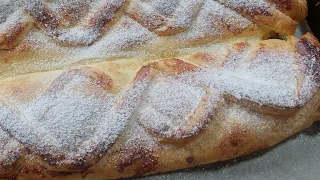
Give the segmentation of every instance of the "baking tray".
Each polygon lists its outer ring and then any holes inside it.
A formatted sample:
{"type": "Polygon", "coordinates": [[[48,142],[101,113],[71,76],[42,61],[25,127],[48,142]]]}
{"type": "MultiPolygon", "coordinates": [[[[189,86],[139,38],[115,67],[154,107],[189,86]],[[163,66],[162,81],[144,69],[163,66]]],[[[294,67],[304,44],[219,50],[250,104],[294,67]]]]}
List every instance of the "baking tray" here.
{"type": "MultiPolygon", "coordinates": [[[[274,147],[261,152],[262,151],[247,156],[227,161],[210,164],[188,169],[171,172],[159,175],[155,175],[142,178],[132,178],[135,180],[207,180],[254,180],[276,180],[280,179],[291,180],[320,180],[320,122],[316,122],[311,128],[307,129],[295,136],[290,138],[274,147]]],[[[295,34],[297,36],[301,36],[307,32],[312,32],[306,22],[302,22],[299,26],[295,34]]]]}
{"type": "Polygon", "coordinates": [[[310,26],[313,31],[315,36],[319,39],[320,39],[320,25],[319,21],[320,17],[320,0],[309,0],[307,1],[308,5],[308,10],[309,16],[308,14],[307,21],[308,21],[310,26]]]}

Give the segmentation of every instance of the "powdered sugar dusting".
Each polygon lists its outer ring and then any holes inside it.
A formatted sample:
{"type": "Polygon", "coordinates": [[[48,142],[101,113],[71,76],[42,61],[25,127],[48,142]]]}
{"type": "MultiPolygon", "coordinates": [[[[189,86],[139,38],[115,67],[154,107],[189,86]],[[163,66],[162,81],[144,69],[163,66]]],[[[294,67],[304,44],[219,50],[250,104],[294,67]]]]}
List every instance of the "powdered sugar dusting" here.
{"type": "Polygon", "coordinates": [[[210,87],[216,88],[222,93],[230,94],[240,100],[248,100],[260,104],[282,107],[291,108],[299,106],[309,100],[313,96],[308,92],[317,86],[315,82],[311,82],[306,79],[301,80],[300,76],[302,76],[299,65],[294,59],[292,54],[288,51],[275,52],[267,51],[263,53],[259,53],[255,56],[251,58],[250,53],[241,58],[234,61],[232,55],[221,70],[209,70],[204,72],[200,72],[195,75],[199,80],[200,82],[209,83],[210,87]],[[301,84],[308,82],[310,87],[309,91],[303,91],[306,89],[301,89],[301,84]],[[299,96],[300,93],[303,96],[299,96]]]}
{"type": "MultiPolygon", "coordinates": [[[[34,16],[36,22],[42,18],[36,16],[40,14],[48,16],[47,20],[43,19],[43,22],[37,22],[43,24],[40,28],[45,28],[44,30],[49,36],[65,45],[77,46],[82,45],[92,45],[102,35],[104,27],[110,20],[114,18],[115,12],[122,4],[122,0],[104,1],[79,1],[77,0],[65,2],[64,0],[51,2],[43,2],[40,0],[35,0],[31,1],[20,1],[16,7],[11,4],[9,4],[8,15],[12,10],[9,9],[15,7],[17,11],[23,6],[30,12],[32,17],[34,16]],[[83,13],[88,13],[85,18],[83,13]],[[71,24],[77,25],[73,28],[71,24]]],[[[225,28],[219,27],[226,22],[232,32],[240,31],[248,27],[250,22],[234,12],[214,1],[193,0],[191,1],[146,1],[149,7],[168,17],[168,27],[163,27],[161,31],[167,31],[164,29],[179,28],[190,28],[194,19],[198,16],[198,21],[190,31],[188,36],[193,35],[196,39],[200,39],[207,35],[213,36],[220,35],[215,33],[222,33],[225,28]],[[215,23],[211,27],[203,28],[206,23],[215,23]],[[203,15],[199,18],[198,12],[203,15]],[[214,13],[214,15],[209,14],[214,13]],[[224,22],[218,23],[220,21],[224,22]]],[[[136,33],[141,34],[143,29],[141,27],[134,32],[128,31],[121,39],[126,39],[136,35],[136,33]]],[[[141,40],[137,39],[136,42],[131,42],[130,46],[135,47],[141,45],[141,40]]],[[[102,43],[107,43],[109,39],[105,37],[102,43]]],[[[189,39],[182,35],[181,39],[189,39]]],[[[128,41],[120,41],[119,42],[125,43],[128,41]]],[[[5,1],[4,4],[10,3],[5,1]]],[[[110,29],[117,29],[116,27],[110,29]]]]}
{"type": "Polygon", "coordinates": [[[94,6],[100,1],[98,0],[56,0],[52,1],[48,1],[46,2],[49,8],[55,13],[61,24],[65,27],[71,27],[76,24],[80,22],[89,13],[90,9],[94,8],[94,6]]]}
{"type": "MultiPolygon", "coordinates": [[[[156,77],[135,82],[129,87],[123,87],[121,93],[111,93],[98,80],[83,74],[71,73],[67,71],[54,81],[48,91],[29,102],[22,104],[14,103],[7,105],[7,99],[0,103],[0,126],[0,165],[9,163],[18,156],[8,158],[7,154],[12,154],[12,150],[18,153],[21,148],[20,142],[52,163],[61,164],[72,162],[83,162],[83,159],[100,158],[115,142],[120,134],[124,133],[123,147],[142,147],[151,149],[159,145],[157,137],[180,139],[194,136],[207,125],[215,113],[215,109],[227,94],[239,100],[244,100],[264,105],[285,109],[301,106],[311,99],[317,84],[312,74],[301,72],[302,66],[291,51],[282,50],[278,52],[267,50],[260,52],[245,50],[242,55],[227,56],[222,66],[185,73],[173,76],[158,73],[156,77]],[[15,138],[8,136],[8,131],[15,138]]],[[[114,13],[121,5],[122,1],[102,1],[100,2],[114,3],[110,11],[98,2],[96,9],[85,5],[92,1],[84,2],[84,9],[90,14],[88,23],[73,26],[72,21],[66,21],[56,26],[49,23],[47,27],[40,27],[57,40],[68,44],[93,45],[88,47],[73,47],[63,48],[48,40],[43,33],[33,30],[33,34],[24,39],[31,42],[40,42],[37,47],[32,48],[41,50],[41,45],[48,47],[44,52],[56,50],[65,56],[69,56],[74,59],[61,59],[57,62],[50,59],[49,55],[40,62],[34,62],[43,67],[59,66],[64,68],[66,64],[76,64],[85,59],[95,58],[101,61],[108,57],[126,56],[132,52],[134,57],[141,57],[144,51],[150,57],[156,57],[160,54],[150,54],[149,50],[134,51],[138,48],[145,49],[149,42],[155,43],[149,48],[158,51],[154,44],[166,42],[166,38],[158,35],[135,20],[124,15],[115,22],[105,35],[98,41],[107,22],[114,18],[114,13]],[[94,16],[97,9],[101,10],[107,14],[94,16]]],[[[167,37],[175,40],[180,39],[179,45],[169,43],[163,48],[172,51],[178,47],[184,47],[191,41],[226,35],[226,33],[239,33],[254,27],[253,23],[232,10],[215,1],[206,0],[202,1],[161,1],[144,1],[161,14],[169,18],[169,23],[182,27],[185,32],[180,32],[174,36],[167,37]],[[198,19],[193,17],[199,12],[198,19]]],[[[13,22],[23,16],[22,10],[13,12],[8,8],[9,17],[0,12],[0,23],[8,20],[13,22]]],[[[238,116],[249,117],[248,113],[237,110],[236,104],[228,113],[228,118],[233,119],[238,116]]],[[[264,7],[264,1],[252,1],[248,6],[257,7],[264,7]]],[[[52,3],[49,7],[53,9],[53,14],[60,12],[60,8],[52,3]]],[[[251,120],[248,126],[256,126],[253,120],[260,119],[258,112],[251,120]]],[[[317,59],[312,59],[309,69],[318,66],[317,59]]],[[[70,18],[80,22],[85,15],[80,13],[78,18],[74,17],[70,18]]],[[[241,1],[227,1],[242,7],[241,1]]],[[[60,23],[62,15],[55,16],[60,23]]],[[[11,2],[4,1],[0,3],[7,4],[11,2]]],[[[310,57],[302,60],[309,61],[310,57]]],[[[80,5],[74,9],[81,9],[80,5]]]]}
{"type": "MultiPolygon", "coordinates": [[[[22,41],[21,44],[17,50],[27,47],[32,55],[25,55],[22,62],[19,56],[13,57],[8,54],[10,62],[3,65],[3,72],[4,76],[9,76],[13,74],[23,74],[32,72],[59,69],[66,67],[98,62],[106,60],[111,60],[123,58],[139,58],[143,60],[154,59],[176,55],[183,48],[190,47],[188,52],[198,50],[199,46],[195,46],[194,43],[205,44],[219,41],[228,37],[233,34],[240,36],[246,36],[245,32],[255,31],[257,28],[247,19],[238,14],[233,10],[222,5],[216,1],[205,0],[179,1],[144,1],[141,3],[151,8],[150,12],[142,12],[146,15],[155,16],[156,12],[165,18],[165,22],[161,28],[156,31],[145,26],[137,19],[129,17],[127,12],[130,6],[133,2],[141,2],[137,0],[130,2],[119,0],[108,1],[102,0],[90,1],[92,0],[81,1],[77,0],[69,1],[64,0],[52,1],[33,0],[29,1],[15,1],[16,5],[12,5],[13,2],[5,2],[11,7],[13,7],[14,11],[8,10],[8,13],[18,17],[14,12],[28,9],[20,16],[27,17],[30,22],[38,25],[40,30],[33,28],[22,41]],[[40,13],[45,15],[42,24],[37,18],[40,13]],[[119,10],[120,18],[116,18],[116,15],[119,10]],[[128,8],[120,8],[124,6],[128,6],[128,8]],[[160,30],[163,34],[159,35],[160,30]]],[[[260,34],[251,38],[261,40],[260,34]]],[[[10,23],[7,20],[4,24],[10,23]]],[[[7,19],[7,15],[2,19],[7,19]]]]}
{"type": "Polygon", "coordinates": [[[139,124],[137,120],[134,117],[131,122],[130,126],[127,127],[128,131],[124,135],[125,138],[123,140],[123,147],[121,148],[143,148],[152,150],[153,149],[157,147],[159,147],[159,143],[155,137],[151,136],[147,130],[139,124]]]}
{"type": "Polygon", "coordinates": [[[229,33],[239,33],[245,30],[253,27],[253,24],[247,19],[243,17],[234,11],[222,5],[215,1],[205,0],[202,8],[197,17],[193,26],[189,31],[184,34],[181,34],[181,39],[187,39],[192,38],[190,39],[198,40],[205,39],[209,37],[218,37],[223,35],[227,35],[229,33]]]}
{"type": "MultiPolygon", "coordinates": [[[[137,113],[138,121],[144,126],[150,128],[157,133],[170,137],[176,137],[190,136],[190,133],[194,134],[195,132],[180,132],[184,125],[195,112],[196,109],[202,100],[206,93],[202,88],[193,86],[193,85],[173,79],[165,80],[155,80],[150,84],[148,89],[145,93],[144,100],[141,104],[139,109],[137,113]]],[[[196,123],[189,126],[196,129],[196,123]]],[[[199,119],[200,122],[203,119],[199,119]]]]}
{"type": "MultiPolygon", "coordinates": [[[[136,143],[136,147],[148,142],[156,146],[155,140],[151,136],[139,141],[136,137],[149,136],[147,132],[152,132],[164,138],[171,138],[178,139],[193,136],[203,129],[210,120],[211,116],[215,114],[215,110],[225,95],[231,95],[240,100],[245,100],[263,105],[281,108],[294,108],[302,105],[312,98],[315,89],[318,85],[312,77],[302,72],[303,63],[295,59],[295,52],[282,49],[270,51],[267,46],[260,49],[245,48],[239,52],[233,49],[223,62],[223,66],[218,66],[173,76],[158,73],[156,77],[148,78],[134,83],[131,87],[123,89],[122,95],[112,94],[105,90],[105,86],[100,86],[98,82],[82,74],[72,73],[63,73],[47,92],[39,98],[25,104],[18,104],[16,109],[12,111],[5,107],[0,108],[4,114],[16,114],[12,116],[6,116],[0,119],[1,127],[9,131],[19,140],[41,154],[50,154],[56,156],[62,156],[69,160],[75,157],[80,158],[84,157],[88,154],[99,155],[110,147],[125,128],[127,124],[131,127],[139,125],[145,129],[129,130],[128,134],[137,133],[135,137],[125,139],[125,146],[136,143]]],[[[308,62],[310,67],[317,66],[317,60],[308,62]]],[[[305,61],[310,60],[302,58],[300,60],[305,61]]]]}
{"type": "MultiPolygon", "coordinates": [[[[122,0],[87,0],[83,1],[75,0],[69,1],[63,0],[51,1],[35,0],[25,1],[27,0],[9,1],[1,1],[4,7],[0,17],[0,22],[5,21],[8,15],[16,11],[21,11],[25,9],[42,30],[41,32],[52,38],[58,42],[62,45],[75,46],[88,46],[100,41],[106,47],[110,39],[109,30],[118,30],[119,27],[109,27],[119,23],[108,23],[115,19],[116,13],[124,3],[131,4],[122,0]],[[100,39],[105,33],[109,38],[100,39]]],[[[200,40],[208,38],[218,37],[230,34],[238,34],[252,28],[253,24],[248,20],[237,13],[233,10],[243,10],[254,11],[251,9],[265,9],[272,6],[263,0],[247,1],[243,0],[239,1],[182,0],[180,1],[169,1],[149,0],[147,1],[141,1],[142,4],[148,7],[141,13],[152,18],[158,13],[164,17],[164,22],[160,23],[161,27],[155,28],[149,28],[150,31],[158,32],[162,32],[161,36],[177,34],[180,36],[170,38],[162,37],[164,41],[177,38],[184,43],[171,47],[176,49],[183,45],[187,45],[189,41],[200,40]],[[222,4],[228,4],[228,7],[221,5],[222,4]]],[[[141,26],[133,32],[129,30],[124,34],[118,43],[125,44],[132,36],[136,37],[140,34],[144,33],[145,27],[141,26]]],[[[148,42],[151,42],[153,39],[144,40],[135,38],[134,41],[130,41],[126,46],[135,47],[141,47],[148,42]]],[[[116,51],[116,48],[107,49],[96,52],[100,55],[103,51],[105,55],[111,51],[116,51]]],[[[79,52],[81,49],[66,48],[65,50],[79,52]]],[[[32,46],[36,45],[36,40],[27,42],[32,46]]],[[[120,17],[127,17],[127,12],[119,12],[124,14],[120,17]]],[[[150,22],[147,26],[151,26],[156,22],[150,22]]],[[[139,22],[144,20],[133,19],[139,22]]],[[[140,2],[139,0],[135,0],[131,2],[140,2]]],[[[25,12],[23,16],[28,16],[25,12]]]]}
{"type": "Polygon", "coordinates": [[[297,105],[298,91],[300,91],[297,78],[299,75],[297,70],[298,68],[290,55],[283,51],[283,54],[269,53],[265,53],[259,54],[247,63],[240,62],[237,64],[235,69],[226,66],[219,76],[218,74],[221,89],[224,89],[227,93],[231,94],[239,99],[244,99],[248,98],[260,104],[270,104],[288,107],[294,107],[297,105]]]}
{"type": "Polygon", "coordinates": [[[11,137],[5,132],[1,129],[0,130],[0,167],[3,167],[12,165],[21,155],[20,149],[22,149],[22,147],[20,143],[13,138],[11,137]]]}
{"type": "Polygon", "coordinates": [[[313,81],[308,78],[304,78],[305,75],[301,74],[301,64],[297,63],[292,52],[287,50],[271,51],[265,48],[263,52],[245,50],[236,56],[231,54],[225,61],[223,67],[207,69],[193,72],[187,72],[179,76],[162,79],[161,76],[153,80],[145,94],[137,112],[137,119],[140,124],[147,129],[163,137],[167,137],[182,138],[191,134],[193,135],[197,133],[196,124],[191,124],[194,131],[188,132],[184,132],[182,127],[188,122],[196,110],[206,93],[206,90],[202,87],[209,87],[211,95],[211,97],[208,101],[214,104],[206,104],[207,109],[201,112],[205,114],[214,114],[214,109],[225,95],[230,95],[241,101],[245,100],[259,104],[283,109],[299,107],[311,99],[315,89],[318,85],[313,81]],[[302,84],[308,84],[306,88],[302,88],[302,84]]]}
{"type": "Polygon", "coordinates": [[[2,23],[6,21],[8,15],[9,15],[14,12],[14,5],[13,1],[9,0],[2,0],[4,1],[0,1],[0,23],[2,23]]]}
{"type": "Polygon", "coordinates": [[[22,11],[16,11],[5,18],[8,20],[4,23],[1,23],[0,26],[0,33],[3,32],[10,32],[10,29],[15,28],[13,27],[18,26],[22,24],[24,20],[25,21],[26,21],[26,17],[24,16],[22,11]]]}
{"type": "MultiPolygon", "coordinates": [[[[55,164],[84,163],[91,158],[96,158],[102,156],[115,141],[125,128],[128,122],[139,103],[143,92],[147,86],[148,81],[137,82],[133,87],[118,94],[114,95],[105,90],[105,84],[98,84],[102,82],[100,79],[93,79],[77,70],[71,70],[71,71],[63,73],[52,84],[45,94],[30,102],[19,104],[11,111],[10,107],[1,106],[0,110],[4,116],[0,121],[1,126],[8,131],[21,142],[39,154],[45,156],[48,161],[55,164]]],[[[0,137],[5,138],[6,136],[0,137]]]]}
{"type": "Polygon", "coordinates": [[[146,2],[158,12],[165,16],[172,16],[174,13],[177,7],[178,7],[182,0],[178,0],[174,1],[170,0],[147,0],[149,1],[144,1],[146,2]]]}
{"type": "Polygon", "coordinates": [[[70,44],[72,43],[89,45],[93,43],[101,34],[97,30],[88,28],[80,27],[76,27],[70,30],[63,30],[58,33],[62,35],[59,35],[59,36],[54,39],[56,39],[64,43],[70,44]]]}
{"type": "MultiPolygon", "coordinates": [[[[61,156],[70,159],[77,157],[81,158],[88,153],[85,149],[80,149],[85,141],[90,141],[92,146],[86,146],[92,151],[100,148],[102,152],[112,144],[123,129],[125,125],[127,117],[123,116],[118,117],[115,107],[115,97],[100,87],[89,81],[93,81],[81,75],[69,74],[71,79],[67,84],[63,84],[64,88],[54,91],[50,91],[33,102],[18,105],[21,117],[15,119],[9,118],[4,118],[0,120],[3,127],[11,132],[15,137],[35,151],[41,154],[50,154],[56,157],[61,156]],[[100,142],[95,142],[92,138],[99,129],[102,129],[104,134],[100,134],[100,142]],[[99,147],[102,142],[104,146],[99,147]]],[[[128,109],[123,107],[121,115],[126,113],[128,109]]]]}
{"type": "Polygon", "coordinates": [[[44,28],[47,33],[55,39],[64,44],[67,44],[75,46],[80,45],[89,45],[96,41],[100,37],[102,33],[105,28],[106,24],[114,18],[116,12],[123,2],[122,0],[111,0],[107,1],[101,1],[97,6],[95,11],[88,14],[86,21],[82,21],[81,25],[75,27],[70,29],[66,29],[60,30],[58,28],[59,18],[53,13],[41,2],[37,1],[32,3],[28,3],[27,9],[34,18],[41,26],[40,27],[44,28]],[[54,23],[58,23],[55,26],[54,23]]]}
{"type": "Polygon", "coordinates": [[[249,0],[251,1],[243,0],[218,0],[218,2],[219,2],[226,5],[227,6],[232,8],[233,9],[237,9],[235,10],[246,12],[244,13],[251,15],[249,16],[255,17],[255,15],[272,15],[269,10],[270,10],[271,5],[265,1],[263,0],[249,0]]]}
{"type": "Polygon", "coordinates": [[[124,17],[119,20],[119,24],[116,24],[114,29],[111,29],[108,34],[107,34],[98,42],[93,46],[88,47],[90,48],[83,49],[84,52],[80,53],[74,55],[79,57],[76,59],[83,58],[89,58],[96,57],[101,58],[105,57],[110,54],[118,53],[117,51],[121,50],[125,51],[145,43],[155,38],[154,34],[150,33],[146,28],[140,27],[142,26],[128,17],[124,17]]]}
{"type": "MultiPolygon", "coordinates": [[[[23,150],[23,146],[15,139],[2,129],[0,127],[0,167],[4,167],[12,165],[22,154],[21,153],[22,148],[23,150]]],[[[9,109],[11,108],[5,104],[4,100],[1,96],[0,100],[1,100],[0,110],[1,116],[1,120],[4,119],[14,120],[19,115],[15,109],[14,111],[14,108],[9,109]]]]}
{"type": "Polygon", "coordinates": [[[170,1],[161,1],[155,0],[157,1],[152,1],[151,6],[152,6],[163,15],[167,16],[168,23],[165,27],[159,28],[159,31],[167,31],[174,28],[179,29],[183,29],[188,28],[191,26],[192,22],[199,10],[203,4],[203,0],[192,0],[170,1]]]}

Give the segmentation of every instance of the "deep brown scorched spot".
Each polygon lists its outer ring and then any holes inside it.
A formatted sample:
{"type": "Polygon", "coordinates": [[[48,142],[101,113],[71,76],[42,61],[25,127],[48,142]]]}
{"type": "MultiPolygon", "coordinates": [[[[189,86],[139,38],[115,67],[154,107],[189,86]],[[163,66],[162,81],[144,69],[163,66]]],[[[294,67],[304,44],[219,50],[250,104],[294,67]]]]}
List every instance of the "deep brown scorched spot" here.
{"type": "Polygon", "coordinates": [[[304,69],[305,73],[306,73],[313,76],[318,84],[320,83],[320,69],[317,67],[320,67],[320,51],[319,44],[315,41],[313,41],[307,37],[302,37],[296,44],[296,46],[295,46],[299,54],[308,59],[310,60],[304,63],[304,69]]]}
{"type": "Polygon", "coordinates": [[[271,2],[275,3],[277,7],[281,10],[285,10],[290,11],[293,7],[292,0],[268,0],[271,2]]]}
{"type": "Polygon", "coordinates": [[[135,175],[138,176],[154,171],[158,168],[158,158],[154,156],[152,151],[144,148],[139,147],[141,148],[130,149],[126,149],[120,153],[124,155],[124,159],[119,163],[118,167],[119,167],[118,171],[120,172],[124,172],[126,168],[134,164],[136,164],[135,175]]]}
{"type": "Polygon", "coordinates": [[[194,161],[194,156],[189,156],[191,157],[186,158],[187,163],[192,164],[194,161]]]}

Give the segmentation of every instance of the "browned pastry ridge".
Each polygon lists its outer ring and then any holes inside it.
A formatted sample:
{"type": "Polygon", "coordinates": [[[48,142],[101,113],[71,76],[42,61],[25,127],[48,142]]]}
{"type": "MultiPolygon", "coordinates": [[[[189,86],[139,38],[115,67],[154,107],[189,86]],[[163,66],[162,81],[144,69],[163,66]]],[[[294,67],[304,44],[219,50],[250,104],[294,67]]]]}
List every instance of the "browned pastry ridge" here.
{"type": "Polygon", "coordinates": [[[268,0],[264,1],[228,0],[145,0],[84,0],[52,0],[8,1],[0,1],[0,178],[29,179],[111,179],[160,173],[233,158],[272,146],[308,127],[320,117],[320,73],[320,48],[318,40],[310,34],[297,38],[292,36],[297,25],[306,15],[306,0],[268,0]],[[280,34],[284,40],[270,38],[280,34]]]}

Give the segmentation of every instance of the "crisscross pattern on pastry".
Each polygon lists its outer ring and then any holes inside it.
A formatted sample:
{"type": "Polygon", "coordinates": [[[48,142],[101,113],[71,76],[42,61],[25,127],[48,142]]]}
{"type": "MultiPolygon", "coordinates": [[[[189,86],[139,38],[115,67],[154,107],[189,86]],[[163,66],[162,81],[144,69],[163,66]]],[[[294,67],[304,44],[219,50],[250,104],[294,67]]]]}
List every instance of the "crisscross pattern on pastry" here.
{"type": "Polygon", "coordinates": [[[136,152],[143,157],[153,158],[153,163],[147,161],[147,168],[132,166],[141,174],[154,172],[163,165],[159,161],[165,161],[161,153],[174,151],[180,143],[184,143],[185,152],[196,151],[197,137],[207,136],[206,131],[216,140],[206,140],[213,157],[219,152],[216,148],[230,147],[217,142],[226,143],[211,128],[220,128],[227,132],[238,126],[255,135],[249,135],[254,137],[277,142],[280,137],[284,138],[313,121],[318,115],[316,107],[309,107],[310,117],[298,119],[311,102],[318,104],[316,95],[319,87],[319,47],[317,41],[307,34],[299,40],[291,36],[287,41],[277,40],[268,40],[253,44],[246,42],[239,42],[211,52],[200,52],[176,58],[168,58],[155,61],[148,61],[142,66],[134,60],[126,60],[100,63],[63,70],[35,73],[9,78],[1,82],[1,114],[0,123],[4,140],[0,157],[4,168],[15,166],[17,160],[45,164],[43,172],[70,171],[81,171],[88,168],[98,174],[107,175],[97,170],[101,167],[110,168],[110,177],[121,177],[126,168],[142,159],[126,155],[136,152]],[[288,129],[283,132],[277,132],[279,127],[288,129]],[[121,161],[113,160],[115,153],[121,161]],[[233,108],[232,113],[224,112],[233,108]],[[114,166],[119,168],[115,173],[114,166]]]}
{"type": "Polygon", "coordinates": [[[32,179],[43,178],[78,179],[94,179],[117,178],[158,173],[232,158],[271,146],[309,126],[320,117],[319,85],[320,53],[319,42],[310,34],[297,38],[291,36],[300,20],[306,16],[306,2],[302,0],[256,0],[252,1],[238,0],[97,0],[20,0],[14,1],[2,0],[0,7],[0,178],[11,178],[32,179]],[[267,39],[276,34],[281,35],[283,39],[267,39]]]}

